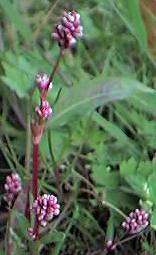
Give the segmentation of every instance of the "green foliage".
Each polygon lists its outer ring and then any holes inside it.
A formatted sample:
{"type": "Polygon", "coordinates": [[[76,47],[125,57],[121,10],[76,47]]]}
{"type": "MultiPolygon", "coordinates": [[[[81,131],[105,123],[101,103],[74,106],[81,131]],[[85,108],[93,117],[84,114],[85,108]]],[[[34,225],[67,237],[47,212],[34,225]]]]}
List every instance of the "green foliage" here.
{"type": "Polygon", "coordinates": [[[108,172],[110,171],[104,168],[106,167],[101,165],[97,166],[95,165],[92,170],[93,171],[92,178],[94,179],[96,183],[104,186],[109,189],[113,189],[117,187],[118,187],[119,183],[119,177],[118,173],[114,172],[108,172]]]}
{"type": "Polygon", "coordinates": [[[56,231],[50,231],[47,235],[41,238],[40,242],[44,244],[48,244],[47,243],[51,242],[52,239],[54,242],[58,242],[62,239],[64,239],[64,233],[56,231]]]}
{"type": "Polygon", "coordinates": [[[147,37],[145,28],[141,14],[140,5],[139,0],[135,0],[129,1],[120,0],[119,3],[122,11],[118,10],[118,13],[119,11],[121,17],[125,23],[131,31],[136,37],[139,43],[141,49],[145,51],[148,49],[147,41],[147,37]]]}
{"type": "Polygon", "coordinates": [[[21,13],[18,11],[18,7],[15,1],[12,4],[10,0],[5,0],[7,1],[0,0],[0,4],[4,11],[4,12],[6,15],[14,25],[16,30],[19,31],[23,38],[26,42],[28,41],[32,41],[32,32],[28,24],[24,20],[21,13]]]}
{"type": "MultiPolygon", "coordinates": [[[[28,91],[31,87],[31,85],[29,77],[31,74],[32,69],[30,65],[25,61],[25,59],[20,56],[17,59],[13,58],[11,58],[11,61],[6,62],[2,62],[3,67],[5,71],[5,75],[7,76],[2,76],[1,78],[4,83],[9,86],[10,89],[16,92],[19,97],[23,97],[27,95],[28,95],[28,91]]],[[[12,57],[13,56],[9,56],[9,58],[12,57]]],[[[7,59],[7,56],[6,57],[7,59]]]]}
{"type": "Polygon", "coordinates": [[[156,229],[156,209],[154,208],[151,219],[151,226],[155,231],[156,229]]]}

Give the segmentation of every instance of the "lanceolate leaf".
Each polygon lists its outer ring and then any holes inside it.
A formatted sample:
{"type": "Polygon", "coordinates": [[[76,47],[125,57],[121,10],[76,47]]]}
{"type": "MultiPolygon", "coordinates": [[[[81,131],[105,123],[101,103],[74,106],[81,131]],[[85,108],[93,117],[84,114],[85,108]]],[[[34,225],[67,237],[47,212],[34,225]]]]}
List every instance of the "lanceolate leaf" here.
{"type": "Polygon", "coordinates": [[[153,92],[153,90],[146,87],[138,81],[125,78],[118,78],[114,79],[108,79],[104,80],[95,79],[91,81],[90,80],[86,80],[79,84],[71,88],[66,88],[62,89],[61,95],[56,106],[54,110],[54,114],[53,118],[49,122],[49,126],[61,125],[69,122],[72,117],[78,115],[84,115],[88,112],[102,105],[104,105],[114,101],[119,100],[125,99],[131,97],[135,95],[139,96],[139,93],[146,93],[153,92]]]}

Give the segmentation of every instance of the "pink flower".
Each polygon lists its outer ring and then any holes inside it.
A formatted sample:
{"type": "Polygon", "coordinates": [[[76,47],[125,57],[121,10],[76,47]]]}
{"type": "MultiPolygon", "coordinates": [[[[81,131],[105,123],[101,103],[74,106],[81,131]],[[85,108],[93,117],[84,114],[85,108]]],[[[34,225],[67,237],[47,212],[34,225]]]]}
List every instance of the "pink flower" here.
{"type": "Polygon", "coordinates": [[[56,25],[53,34],[52,32],[52,37],[57,41],[58,41],[59,46],[63,48],[69,48],[75,43],[77,38],[82,37],[83,33],[83,28],[80,24],[80,14],[75,11],[67,12],[65,11],[63,16],[61,19],[60,23],[56,25]]]}
{"type": "Polygon", "coordinates": [[[115,250],[116,247],[112,240],[108,240],[106,243],[106,250],[109,252],[115,250]]]}
{"type": "Polygon", "coordinates": [[[6,177],[6,181],[4,187],[6,192],[4,196],[4,199],[8,202],[6,203],[11,204],[13,200],[19,192],[21,189],[21,180],[18,174],[16,173],[12,173],[6,177]]]}
{"type": "Polygon", "coordinates": [[[139,232],[143,229],[146,228],[149,223],[148,222],[148,213],[143,209],[135,209],[135,211],[130,212],[129,216],[126,219],[122,224],[122,226],[125,230],[131,234],[133,234],[139,232]]]}
{"type": "Polygon", "coordinates": [[[45,227],[49,221],[53,219],[53,217],[59,215],[60,211],[60,206],[57,202],[57,198],[53,195],[43,194],[42,196],[38,196],[36,200],[34,201],[33,205],[33,209],[35,210],[39,224],[43,227],[45,227]]]}
{"type": "Polygon", "coordinates": [[[52,88],[52,83],[49,84],[49,78],[48,74],[44,73],[38,73],[36,76],[36,81],[40,90],[51,88],[52,88]]]}
{"type": "Polygon", "coordinates": [[[49,117],[52,113],[52,109],[49,104],[47,100],[42,100],[40,106],[37,106],[35,109],[35,110],[39,116],[43,118],[44,119],[49,117]]]}

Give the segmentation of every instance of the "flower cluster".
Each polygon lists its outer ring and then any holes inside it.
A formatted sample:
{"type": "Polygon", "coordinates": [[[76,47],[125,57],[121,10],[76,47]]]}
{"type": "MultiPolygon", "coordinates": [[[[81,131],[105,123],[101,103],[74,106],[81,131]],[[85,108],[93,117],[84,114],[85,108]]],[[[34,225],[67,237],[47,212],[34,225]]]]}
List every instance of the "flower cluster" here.
{"type": "Polygon", "coordinates": [[[49,83],[49,78],[48,74],[44,73],[40,72],[42,73],[38,73],[36,76],[36,81],[38,86],[40,90],[48,90],[46,89],[52,88],[52,83],[53,82],[49,83]]]}
{"type": "Polygon", "coordinates": [[[63,14],[63,16],[61,19],[60,23],[56,25],[53,34],[52,32],[52,37],[57,41],[58,41],[59,46],[63,48],[69,48],[75,43],[77,38],[82,36],[83,34],[83,28],[80,24],[80,14],[75,11],[66,12],[66,10],[63,14]]]}
{"type": "Polygon", "coordinates": [[[148,223],[148,213],[143,209],[135,209],[134,211],[130,212],[129,216],[126,219],[122,224],[122,226],[128,233],[132,234],[140,232],[141,230],[147,227],[148,223]]]}
{"type": "Polygon", "coordinates": [[[36,106],[35,110],[40,117],[44,119],[49,117],[52,113],[52,109],[49,104],[47,100],[41,100],[41,102],[40,106],[36,106]]]}
{"type": "Polygon", "coordinates": [[[46,96],[49,89],[53,87],[52,82],[50,82],[50,77],[45,73],[38,73],[36,76],[36,81],[40,92],[40,96],[41,100],[40,101],[40,105],[38,106],[36,106],[35,110],[40,118],[45,119],[49,117],[52,113],[52,109],[49,104],[47,100],[46,101],[46,96]]]}
{"type": "Polygon", "coordinates": [[[12,173],[6,177],[5,186],[4,184],[5,192],[4,198],[9,205],[11,205],[11,204],[21,189],[21,180],[18,174],[16,173],[12,173]]]}
{"type": "Polygon", "coordinates": [[[55,216],[59,215],[60,211],[60,206],[57,202],[57,197],[56,197],[53,195],[43,194],[41,197],[40,194],[34,202],[33,205],[33,209],[35,210],[39,224],[43,227],[45,227],[50,220],[55,216]]]}
{"type": "Polygon", "coordinates": [[[40,105],[38,106],[36,106],[35,110],[40,118],[43,119],[47,119],[52,113],[52,109],[49,104],[49,102],[45,99],[47,94],[48,89],[52,88],[52,82],[49,81],[49,76],[45,73],[38,73],[36,76],[36,81],[40,92],[40,96],[41,100],[40,101],[40,105]]]}

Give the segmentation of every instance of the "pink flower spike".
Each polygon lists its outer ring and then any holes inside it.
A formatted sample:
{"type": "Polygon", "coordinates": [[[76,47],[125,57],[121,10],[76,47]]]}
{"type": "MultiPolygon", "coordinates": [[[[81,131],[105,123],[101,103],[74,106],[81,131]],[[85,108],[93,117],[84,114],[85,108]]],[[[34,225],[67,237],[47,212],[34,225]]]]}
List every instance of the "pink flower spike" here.
{"type": "Polygon", "coordinates": [[[64,48],[68,48],[72,47],[72,45],[76,43],[76,39],[83,36],[83,28],[80,24],[80,14],[75,11],[68,12],[64,11],[63,16],[60,21],[60,23],[56,25],[54,30],[52,34],[52,36],[58,43],[60,47],[64,48]]]}
{"type": "Polygon", "coordinates": [[[124,222],[122,222],[122,226],[125,231],[130,233],[131,234],[137,233],[141,231],[142,230],[147,227],[148,223],[148,216],[149,216],[144,209],[137,209],[129,213],[129,217],[126,218],[124,222]]]}
{"type": "Polygon", "coordinates": [[[48,118],[52,113],[52,109],[49,104],[47,100],[45,100],[41,102],[40,106],[37,106],[35,109],[35,110],[39,116],[43,118],[44,119],[48,118]]]}
{"type": "Polygon", "coordinates": [[[21,180],[18,174],[17,173],[13,173],[11,174],[6,177],[6,181],[4,185],[5,191],[5,193],[4,198],[10,206],[13,201],[13,200],[20,191],[21,189],[21,180]]]}
{"type": "Polygon", "coordinates": [[[45,227],[50,220],[55,216],[59,215],[60,211],[60,206],[57,202],[57,198],[53,195],[51,195],[43,194],[42,196],[38,196],[37,199],[38,200],[35,200],[33,204],[33,208],[36,213],[39,224],[43,227],[45,227]]]}

